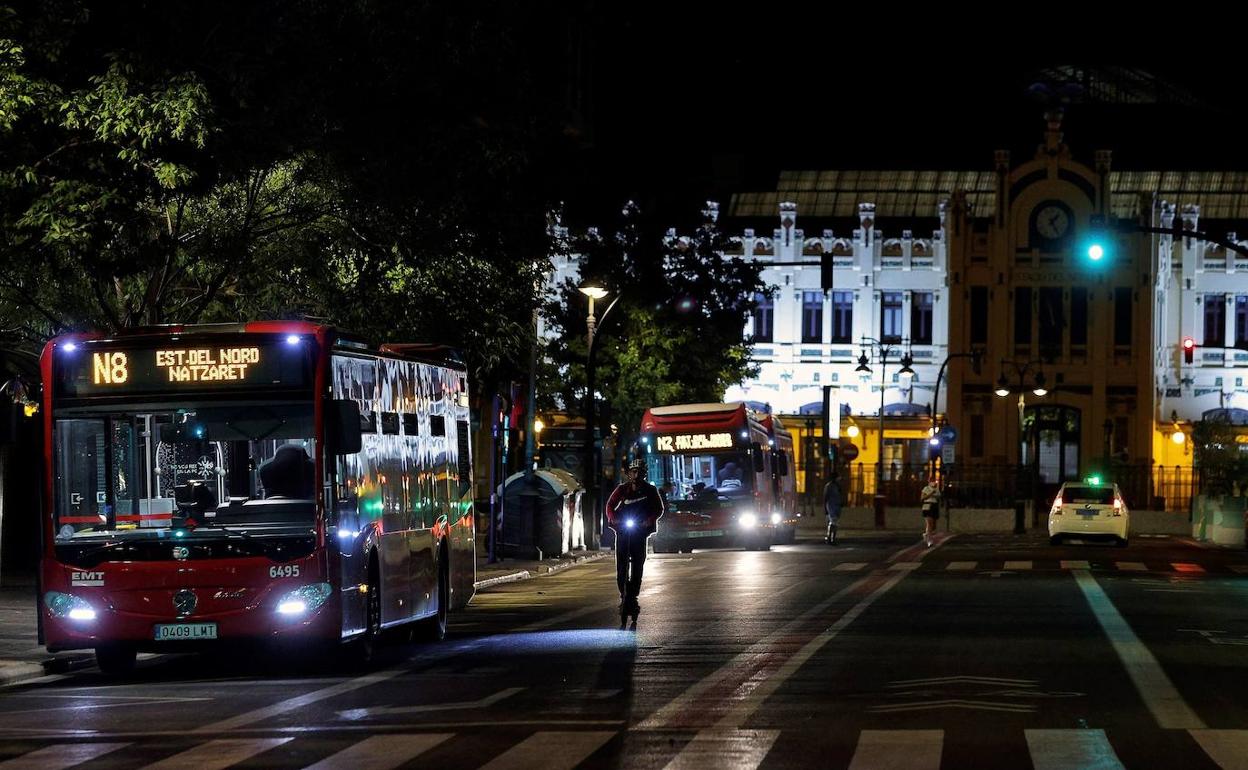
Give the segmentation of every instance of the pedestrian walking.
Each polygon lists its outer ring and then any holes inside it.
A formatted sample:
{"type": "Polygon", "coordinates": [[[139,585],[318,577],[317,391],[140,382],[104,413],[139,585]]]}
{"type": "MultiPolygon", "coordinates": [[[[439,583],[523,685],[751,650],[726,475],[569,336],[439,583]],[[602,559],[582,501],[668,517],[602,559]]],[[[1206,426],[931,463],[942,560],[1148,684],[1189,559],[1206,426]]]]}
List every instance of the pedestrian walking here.
{"type": "Polygon", "coordinates": [[[838,478],[833,474],[825,486],[823,495],[825,515],[827,522],[827,530],[824,543],[831,545],[837,545],[837,532],[842,503],[841,493],[838,478]]]}
{"type": "Polygon", "coordinates": [[[941,496],[940,489],[936,480],[935,476],[929,476],[926,484],[921,491],[921,509],[925,524],[924,539],[924,544],[930,548],[939,514],[941,496]]]}

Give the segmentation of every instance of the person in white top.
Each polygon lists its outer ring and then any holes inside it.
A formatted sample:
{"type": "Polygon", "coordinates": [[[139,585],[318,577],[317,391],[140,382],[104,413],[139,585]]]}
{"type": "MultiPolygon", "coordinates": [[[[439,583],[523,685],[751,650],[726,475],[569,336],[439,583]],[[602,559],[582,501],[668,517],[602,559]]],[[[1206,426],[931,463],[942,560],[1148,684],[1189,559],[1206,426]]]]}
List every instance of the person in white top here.
{"type": "Polygon", "coordinates": [[[926,484],[921,491],[921,509],[925,524],[924,541],[929,548],[932,544],[932,537],[935,531],[936,522],[939,517],[940,500],[941,496],[940,489],[934,476],[929,476],[926,484]]]}

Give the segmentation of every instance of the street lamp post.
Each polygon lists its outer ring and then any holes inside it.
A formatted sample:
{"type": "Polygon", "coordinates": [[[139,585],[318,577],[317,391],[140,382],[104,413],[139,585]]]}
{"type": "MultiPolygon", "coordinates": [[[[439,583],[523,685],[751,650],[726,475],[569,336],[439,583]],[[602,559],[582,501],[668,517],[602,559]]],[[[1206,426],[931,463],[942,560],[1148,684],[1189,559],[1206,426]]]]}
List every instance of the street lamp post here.
{"type": "MultiPolygon", "coordinates": [[[[977,375],[980,371],[980,363],[985,353],[981,350],[974,350],[969,353],[953,353],[946,356],[938,372],[931,407],[931,437],[935,438],[937,434],[937,412],[940,388],[946,368],[950,360],[957,358],[973,358],[973,369],[977,375]]],[[[932,471],[935,472],[935,460],[934,456],[929,459],[929,465],[932,471]]],[[[942,464],[942,477],[944,473],[942,464]]]]}
{"type": "Polygon", "coordinates": [[[588,538],[588,547],[593,550],[599,549],[601,542],[601,529],[596,501],[597,471],[594,428],[595,418],[595,363],[594,359],[596,331],[618,301],[619,295],[609,304],[601,319],[595,318],[595,300],[603,299],[608,293],[604,288],[587,283],[578,290],[588,297],[587,332],[586,389],[585,403],[584,482],[585,488],[583,510],[589,510],[590,530],[588,538]]]}
{"type": "MultiPolygon", "coordinates": [[[[996,396],[1004,398],[1016,392],[1019,396],[1017,405],[1018,415],[1020,458],[1020,467],[1023,461],[1021,452],[1024,436],[1024,415],[1026,407],[1025,394],[1029,391],[1038,397],[1043,397],[1049,393],[1045,376],[1041,368],[1043,364],[1041,360],[1035,359],[1020,363],[1011,359],[1001,359],[1001,372],[994,390],[996,396]],[[1005,373],[1006,367],[1012,368],[1017,377],[1018,386],[1012,386],[1005,373]],[[1029,388],[1026,383],[1027,373],[1032,373],[1032,384],[1029,388]]],[[[1033,526],[1037,526],[1039,521],[1039,485],[1038,481],[1039,463],[1039,441],[1037,435],[1029,464],[1031,468],[1030,481],[1033,510],[1033,526]]],[[[1016,508],[1015,534],[1022,534],[1025,530],[1020,504],[1016,508]]],[[[1021,478],[1021,472],[1015,479],[1021,478]]]]}
{"type": "MultiPolygon", "coordinates": [[[[905,341],[887,342],[872,337],[861,337],[860,346],[864,351],[860,354],[855,371],[870,374],[872,370],[868,363],[867,349],[878,352],[881,369],[881,390],[879,416],[879,433],[877,447],[877,470],[875,504],[875,524],[878,529],[885,526],[884,515],[885,497],[883,493],[884,452],[884,410],[887,385],[886,370],[889,356],[897,352],[905,341]]],[[[912,368],[913,358],[908,350],[900,358],[901,368],[898,373],[904,377],[911,377],[915,374],[912,368]]]]}

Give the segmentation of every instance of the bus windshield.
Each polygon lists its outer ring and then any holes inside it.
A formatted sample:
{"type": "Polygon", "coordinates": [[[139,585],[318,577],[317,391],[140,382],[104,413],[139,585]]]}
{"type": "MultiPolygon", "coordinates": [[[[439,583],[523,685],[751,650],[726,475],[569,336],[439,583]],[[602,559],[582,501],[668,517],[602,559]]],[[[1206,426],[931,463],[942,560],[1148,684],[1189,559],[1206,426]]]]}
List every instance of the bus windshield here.
{"type": "Polygon", "coordinates": [[[183,407],[63,411],[56,414],[54,436],[54,523],[56,542],[69,542],[96,537],[151,537],[173,528],[226,528],[235,525],[309,529],[315,523],[315,435],[312,405],[285,402],[183,407]]]}
{"type": "Polygon", "coordinates": [[[650,482],[661,488],[667,488],[667,500],[694,500],[745,495],[752,493],[753,476],[751,460],[747,453],[691,454],[650,454],[647,459],[650,482]]]}

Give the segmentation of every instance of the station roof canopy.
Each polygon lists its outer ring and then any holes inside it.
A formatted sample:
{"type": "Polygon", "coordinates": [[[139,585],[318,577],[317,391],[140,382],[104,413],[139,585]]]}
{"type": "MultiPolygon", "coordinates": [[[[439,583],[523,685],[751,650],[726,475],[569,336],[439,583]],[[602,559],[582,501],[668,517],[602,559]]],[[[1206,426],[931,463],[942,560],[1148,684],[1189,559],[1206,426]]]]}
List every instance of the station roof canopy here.
{"type": "MultiPolygon", "coordinates": [[[[938,203],[960,190],[964,192],[975,216],[985,218],[996,215],[995,173],[991,171],[892,171],[851,170],[847,171],[781,171],[776,191],[735,193],[727,211],[732,218],[776,217],[781,202],[796,202],[799,217],[856,218],[858,203],[875,203],[877,218],[936,218],[938,203]]],[[[1149,195],[1181,206],[1194,203],[1201,207],[1201,219],[1248,220],[1248,171],[1115,171],[1110,174],[1112,216],[1119,218],[1135,218],[1149,195]]]]}

